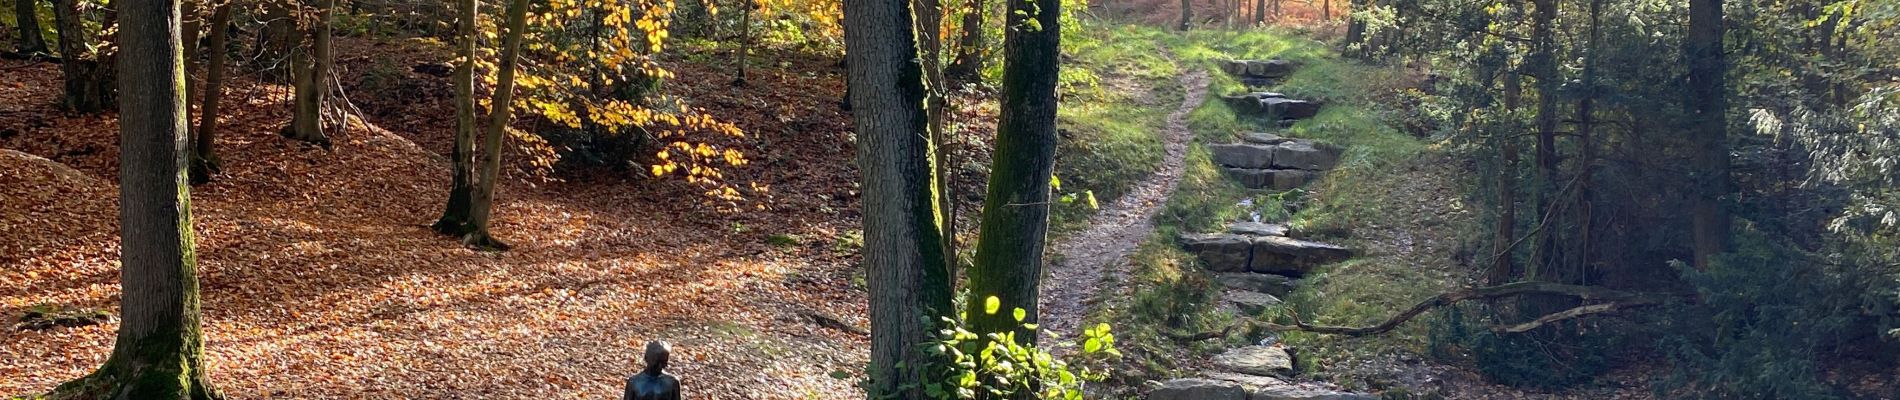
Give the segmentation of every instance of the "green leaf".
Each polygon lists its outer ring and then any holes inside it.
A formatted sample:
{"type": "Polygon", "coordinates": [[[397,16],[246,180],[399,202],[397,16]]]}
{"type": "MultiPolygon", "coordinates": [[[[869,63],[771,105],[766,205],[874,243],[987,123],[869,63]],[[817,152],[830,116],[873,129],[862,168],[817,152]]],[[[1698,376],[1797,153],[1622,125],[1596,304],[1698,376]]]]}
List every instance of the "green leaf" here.
{"type": "Polygon", "coordinates": [[[1000,299],[995,296],[990,296],[985,299],[985,314],[989,315],[993,315],[1000,311],[1001,306],[1000,299]]]}
{"type": "Polygon", "coordinates": [[[1060,191],[1061,189],[1061,181],[1058,176],[1052,174],[1050,182],[1050,185],[1053,190],[1060,191]]]}
{"type": "Polygon", "coordinates": [[[1094,353],[1100,351],[1102,347],[1102,343],[1099,339],[1092,338],[1085,340],[1084,347],[1084,353],[1094,353]]]}
{"type": "Polygon", "coordinates": [[[1027,315],[1026,310],[1022,308],[1014,308],[1013,315],[1014,319],[1018,322],[1023,322],[1027,315]]]}

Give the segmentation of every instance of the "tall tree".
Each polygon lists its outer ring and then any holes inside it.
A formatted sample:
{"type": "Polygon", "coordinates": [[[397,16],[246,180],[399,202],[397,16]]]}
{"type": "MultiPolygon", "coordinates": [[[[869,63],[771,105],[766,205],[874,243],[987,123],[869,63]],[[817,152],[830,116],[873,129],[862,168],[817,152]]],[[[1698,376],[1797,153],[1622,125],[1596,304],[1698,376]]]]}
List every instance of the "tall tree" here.
{"type": "Polygon", "coordinates": [[[512,0],[506,12],[507,33],[504,37],[500,62],[497,71],[497,83],[491,103],[489,121],[484,138],[480,175],[473,195],[467,230],[462,242],[477,248],[495,250],[506,250],[508,245],[494,238],[489,232],[495,192],[498,185],[503,136],[512,117],[512,106],[515,74],[518,67],[519,51],[526,29],[526,16],[529,5],[527,0],[512,0]]]}
{"type": "Polygon", "coordinates": [[[20,35],[17,51],[23,55],[43,54],[48,51],[38,19],[38,11],[37,0],[15,0],[15,16],[20,35]]]}
{"type": "Polygon", "coordinates": [[[1549,219],[1558,218],[1552,210],[1556,207],[1557,173],[1559,163],[1556,142],[1559,117],[1557,109],[1558,90],[1562,80],[1557,64],[1557,45],[1556,34],[1557,0],[1533,0],[1532,30],[1533,52],[1527,61],[1530,75],[1537,80],[1537,107],[1534,122],[1536,138],[1532,153],[1536,164],[1532,192],[1533,211],[1544,228],[1536,230],[1533,234],[1531,265],[1531,275],[1542,280],[1561,282],[1556,264],[1559,243],[1556,234],[1560,227],[1549,219]]]}
{"type": "MultiPolygon", "coordinates": [[[[1495,224],[1493,248],[1494,258],[1486,279],[1488,285],[1499,285],[1511,282],[1517,275],[1514,253],[1518,239],[1515,232],[1516,221],[1517,183],[1519,152],[1516,134],[1508,130],[1492,134],[1497,142],[1501,161],[1495,176],[1499,210],[1498,219],[1495,224]]],[[[1521,92],[1521,76],[1516,67],[1510,66],[1507,59],[1503,74],[1503,110],[1508,119],[1514,114],[1520,102],[1521,92]]]]}
{"type": "Polygon", "coordinates": [[[459,61],[454,72],[453,84],[455,92],[456,118],[455,134],[451,157],[452,178],[451,189],[443,215],[431,227],[440,234],[460,237],[469,233],[468,219],[473,197],[473,164],[475,132],[475,103],[473,95],[478,0],[456,0],[458,32],[457,57],[459,61]]]}
{"type": "Polygon", "coordinates": [[[336,0],[316,0],[316,17],[314,22],[304,29],[304,34],[309,42],[307,51],[301,48],[292,52],[292,73],[295,92],[293,118],[285,133],[287,137],[326,147],[331,143],[324,131],[323,119],[324,109],[331,88],[330,82],[334,61],[332,50],[332,17],[336,0]]]}
{"type": "Polygon", "coordinates": [[[1689,0],[1689,25],[1684,44],[1685,58],[1689,65],[1687,99],[1689,110],[1690,136],[1692,157],[1690,171],[1693,188],[1691,209],[1693,244],[1696,267],[1706,269],[1714,256],[1729,251],[1731,230],[1729,211],[1723,202],[1730,189],[1730,164],[1726,125],[1726,62],[1722,52],[1724,30],[1722,0],[1689,0]]]}
{"type": "MultiPolygon", "coordinates": [[[[82,4],[77,0],[53,0],[55,24],[59,34],[58,42],[65,91],[61,105],[67,110],[82,113],[91,113],[105,110],[114,104],[114,72],[112,68],[110,55],[97,49],[106,46],[95,46],[86,21],[87,10],[81,8],[82,4]]],[[[106,25],[112,25],[109,16],[106,25]]]]}
{"type": "Polygon", "coordinates": [[[864,0],[844,2],[844,15],[848,94],[854,107],[852,117],[856,131],[858,166],[861,172],[864,246],[863,264],[867,274],[872,332],[869,398],[926,398],[920,384],[933,374],[923,367],[943,363],[924,350],[934,331],[932,323],[952,312],[951,291],[940,210],[943,200],[935,190],[938,175],[933,166],[923,66],[919,64],[913,19],[907,0],[864,0]]]}
{"type": "Polygon", "coordinates": [[[1190,29],[1192,17],[1192,7],[1191,0],[1180,0],[1180,19],[1178,29],[1184,31],[1190,29]]]}
{"type": "Polygon", "coordinates": [[[205,51],[207,59],[205,84],[203,90],[198,128],[194,135],[189,168],[191,183],[198,184],[209,182],[211,176],[221,172],[221,161],[215,149],[216,132],[220,115],[222,88],[226,71],[226,45],[233,5],[227,1],[217,5],[209,25],[209,35],[205,51]]]}
{"type": "MultiPolygon", "coordinates": [[[[993,296],[1000,298],[1003,309],[1024,308],[1028,317],[1022,322],[1035,323],[1050,198],[1050,186],[1057,140],[1055,125],[1057,102],[1055,95],[1059,64],[1061,0],[1009,0],[1005,45],[1005,58],[1001,105],[992,166],[975,258],[975,265],[969,273],[969,293],[978,300],[993,296]]],[[[1035,330],[1022,330],[1010,313],[984,314],[985,301],[969,301],[972,310],[966,314],[975,332],[1000,332],[1017,328],[1017,337],[1032,345],[1036,340],[1035,330]]]]}
{"type": "Polygon", "coordinates": [[[187,146],[187,116],[183,93],[183,70],[177,0],[121,0],[114,3],[125,16],[118,46],[123,53],[118,66],[126,79],[120,80],[120,171],[121,277],[121,322],[111,357],[94,373],[59,386],[49,397],[56,399],[215,399],[221,397],[206,380],[190,204],[184,168],[187,146]]]}

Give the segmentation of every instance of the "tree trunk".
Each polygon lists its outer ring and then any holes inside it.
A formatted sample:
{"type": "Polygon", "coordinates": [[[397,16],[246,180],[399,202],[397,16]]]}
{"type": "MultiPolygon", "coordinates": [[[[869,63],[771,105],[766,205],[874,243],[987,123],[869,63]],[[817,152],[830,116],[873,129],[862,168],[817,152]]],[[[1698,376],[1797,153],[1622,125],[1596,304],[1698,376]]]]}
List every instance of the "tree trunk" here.
{"type": "MultiPolygon", "coordinates": [[[[1501,160],[1496,176],[1499,215],[1495,227],[1492,267],[1487,273],[1486,282],[1491,285],[1499,285],[1513,281],[1517,274],[1514,257],[1517,240],[1515,229],[1516,223],[1517,181],[1519,152],[1515,130],[1493,133],[1497,138],[1501,160]]],[[[1519,105],[1521,94],[1521,78],[1516,68],[1506,65],[1504,75],[1503,107],[1507,115],[1513,113],[1519,105]]]]}
{"type": "Polygon", "coordinates": [[[217,5],[209,25],[209,35],[205,53],[207,58],[205,85],[203,90],[199,124],[193,140],[193,149],[190,168],[190,178],[193,185],[209,182],[211,176],[221,172],[221,161],[215,150],[216,131],[220,114],[222,91],[226,69],[226,45],[232,10],[229,2],[217,5]]]}
{"type": "Polygon", "coordinates": [[[1536,164],[1532,194],[1534,211],[1542,228],[1534,233],[1530,271],[1530,278],[1554,282],[1564,282],[1557,270],[1558,246],[1556,232],[1562,227],[1552,219],[1559,218],[1553,211],[1556,201],[1558,160],[1555,141],[1558,127],[1557,98],[1561,80],[1556,63],[1556,42],[1555,38],[1556,0],[1534,0],[1533,29],[1534,51],[1528,62],[1537,81],[1538,103],[1534,123],[1537,136],[1533,152],[1536,164]]]}
{"type": "Polygon", "coordinates": [[[973,269],[969,272],[969,325],[980,334],[1015,330],[1023,345],[1035,344],[1037,331],[1023,329],[1008,311],[1019,307],[1029,316],[1021,323],[1037,322],[1038,291],[1050,199],[1050,183],[1057,140],[1055,122],[1057,107],[1055,92],[1058,69],[1060,0],[1010,0],[1006,40],[1002,100],[993,161],[973,269]],[[983,300],[992,295],[1000,298],[1003,312],[986,315],[983,300]],[[1042,29],[1025,28],[1032,15],[1042,29]]]}
{"type": "Polygon", "coordinates": [[[1180,17],[1179,30],[1185,31],[1191,28],[1192,11],[1191,8],[1192,7],[1191,0],[1180,0],[1180,17]]]}
{"type": "Polygon", "coordinates": [[[61,68],[64,79],[64,93],[62,105],[66,110],[81,113],[93,113],[110,109],[114,104],[114,75],[107,55],[91,49],[92,36],[86,27],[84,15],[77,0],[54,0],[55,28],[59,31],[58,44],[62,60],[61,68]]]}
{"type": "Polygon", "coordinates": [[[1685,57],[1689,64],[1687,100],[1690,110],[1691,143],[1693,156],[1689,181],[1693,183],[1692,218],[1695,264],[1698,269],[1708,268],[1714,256],[1729,251],[1731,229],[1729,211],[1723,202],[1729,191],[1730,167],[1729,150],[1726,135],[1726,63],[1722,53],[1724,28],[1722,0],[1689,0],[1689,27],[1685,44],[1685,57]]]}
{"type": "MultiPolygon", "coordinates": [[[[944,116],[947,108],[947,90],[942,62],[943,44],[941,35],[942,11],[940,0],[915,0],[914,9],[917,14],[916,34],[918,38],[927,94],[925,108],[933,150],[933,171],[947,171],[948,153],[948,142],[944,116]]],[[[956,224],[955,204],[951,201],[943,201],[938,208],[940,227],[943,232],[943,254],[946,259],[947,276],[955,276],[957,267],[956,224]]],[[[946,199],[953,198],[948,178],[935,180],[938,196],[946,199]]]]}
{"type": "Polygon", "coordinates": [[[1580,278],[1587,276],[1593,262],[1594,218],[1592,214],[1594,201],[1593,173],[1596,154],[1595,131],[1595,100],[1598,95],[1597,80],[1597,65],[1601,55],[1601,45],[1600,22],[1604,0],[1591,0],[1589,6],[1589,46],[1582,72],[1583,93],[1578,102],[1577,143],[1579,158],[1576,164],[1578,187],[1571,202],[1574,206],[1572,219],[1576,221],[1578,237],[1573,241],[1571,257],[1580,278]]]}
{"type": "Polygon", "coordinates": [[[953,83],[959,84],[976,82],[980,77],[983,61],[983,18],[987,11],[983,0],[968,0],[967,5],[969,9],[963,16],[957,55],[945,71],[946,79],[953,83]]]}
{"type": "MultiPolygon", "coordinates": [[[[1361,18],[1360,12],[1364,11],[1367,5],[1370,0],[1351,0],[1349,7],[1348,23],[1345,35],[1345,47],[1350,50],[1357,46],[1362,46],[1365,39],[1366,24],[1361,18]]],[[[1361,49],[1353,54],[1366,54],[1365,50],[1361,49]]]]}
{"type": "Polygon", "coordinates": [[[20,35],[17,52],[24,55],[44,54],[48,52],[48,48],[44,40],[37,16],[37,0],[15,0],[15,14],[20,35]]]}
{"type": "Polygon", "coordinates": [[[177,2],[166,0],[122,0],[114,3],[126,16],[119,46],[124,55],[119,67],[127,76],[120,89],[124,96],[120,116],[120,171],[121,281],[121,322],[111,357],[89,376],[61,385],[48,397],[56,399],[215,399],[221,396],[206,382],[203,364],[203,348],[189,195],[183,168],[187,147],[187,115],[183,97],[183,79],[177,2]]]}
{"type": "Polygon", "coordinates": [[[473,164],[475,132],[475,103],[473,95],[474,79],[474,63],[477,34],[476,22],[479,1],[474,0],[457,0],[455,4],[458,12],[458,32],[457,55],[461,62],[455,68],[452,84],[455,90],[456,120],[454,142],[451,155],[452,173],[451,189],[443,215],[431,226],[435,232],[460,238],[469,233],[469,213],[472,207],[473,187],[473,164]]]}
{"type": "Polygon", "coordinates": [[[495,192],[498,185],[503,136],[511,119],[514,78],[519,58],[519,51],[525,30],[527,9],[529,5],[527,0],[512,0],[507,11],[507,32],[504,38],[500,62],[497,69],[497,84],[491,101],[490,120],[485,133],[480,175],[469,215],[469,232],[463,238],[464,244],[480,249],[498,251],[507,249],[508,245],[494,238],[489,231],[495,192]]]}
{"type": "Polygon", "coordinates": [[[734,86],[746,86],[746,78],[747,57],[752,46],[751,31],[751,17],[757,6],[752,0],[745,0],[744,8],[740,24],[741,34],[741,44],[735,51],[735,61],[737,65],[736,77],[730,84],[734,86]]]}
{"type": "Polygon", "coordinates": [[[289,137],[328,148],[330,144],[323,122],[324,106],[328,96],[331,71],[334,64],[331,45],[331,16],[336,0],[318,0],[317,21],[308,33],[310,52],[296,51],[293,56],[293,77],[295,81],[295,106],[289,137]]]}
{"type": "Polygon", "coordinates": [[[1254,23],[1258,26],[1264,26],[1265,22],[1266,9],[1265,5],[1267,0],[1254,0],[1254,23]]]}
{"type": "Polygon", "coordinates": [[[942,199],[935,190],[937,181],[925,102],[927,97],[922,66],[914,61],[918,55],[908,0],[865,0],[844,3],[844,15],[848,93],[854,106],[852,117],[858,137],[857,159],[862,178],[863,265],[866,270],[872,326],[869,398],[926,398],[921,384],[938,375],[925,369],[948,361],[928,353],[923,346],[933,340],[935,321],[950,314],[952,292],[940,215],[942,199]]]}

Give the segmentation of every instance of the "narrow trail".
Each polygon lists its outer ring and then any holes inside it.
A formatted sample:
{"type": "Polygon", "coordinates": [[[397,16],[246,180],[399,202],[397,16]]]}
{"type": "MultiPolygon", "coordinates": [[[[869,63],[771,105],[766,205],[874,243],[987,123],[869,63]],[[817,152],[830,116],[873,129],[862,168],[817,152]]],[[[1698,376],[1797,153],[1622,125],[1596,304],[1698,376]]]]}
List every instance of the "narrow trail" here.
{"type": "Polygon", "coordinates": [[[1207,72],[1193,68],[1178,79],[1185,95],[1179,107],[1167,116],[1163,135],[1165,154],[1161,167],[1152,175],[1132,187],[1129,192],[1095,213],[1086,229],[1067,238],[1053,247],[1060,258],[1049,265],[1041,293],[1040,314],[1048,317],[1041,321],[1043,331],[1066,337],[1073,337],[1105,278],[1119,283],[1128,270],[1124,259],[1153,231],[1152,218],[1174,190],[1183,174],[1187,147],[1194,134],[1187,127],[1187,116],[1203,102],[1208,84],[1207,72]]]}

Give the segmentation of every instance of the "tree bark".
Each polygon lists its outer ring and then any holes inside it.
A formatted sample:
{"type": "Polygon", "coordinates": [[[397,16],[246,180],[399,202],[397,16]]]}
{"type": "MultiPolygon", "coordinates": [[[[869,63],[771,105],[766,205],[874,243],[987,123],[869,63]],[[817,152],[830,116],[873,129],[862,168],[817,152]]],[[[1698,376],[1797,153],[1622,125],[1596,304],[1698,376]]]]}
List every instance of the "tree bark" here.
{"type": "Polygon", "coordinates": [[[469,215],[469,232],[463,238],[464,244],[483,250],[507,250],[508,244],[494,238],[489,231],[495,194],[498,185],[503,136],[512,117],[511,108],[515,75],[518,64],[520,47],[525,31],[527,9],[529,5],[527,0],[512,0],[507,11],[507,33],[503,40],[502,54],[497,73],[497,86],[491,99],[490,120],[485,133],[480,175],[469,215]]]}
{"type": "Polygon", "coordinates": [[[79,113],[94,113],[110,109],[114,104],[114,72],[109,64],[109,56],[92,49],[91,42],[93,38],[86,27],[85,18],[77,0],[53,0],[56,29],[60,32],[58,44],[62,60],[61,67],[64,80],[64,93],[62,105],[66,110],[79,113]]]}
{"type": "Polygon", "coordinates": [[[226,71],[226,45],[232,10],[229,2],[218,5],[213,14],[209,27],[209,35],[205,53],[207,58],[205,85],[204,83],[198,129],[194,135],[190,171],[191,184],[199,184],[209,182],[211,176],[221,172],[221,161],[215,149],[216,132],[220,115],[222,88],[226,71]]]}
{"type": "Polygon", "coordinates": [[[1265,5],[1267,0],[1254,0],[1254,24],[1257,26],[1264,26],[1265,22],[1266,9],[1265,5]]]}
{"type": "MultiPolygon", "coordinates": [[[[947,87],[942,63],[943,45],[940,28],[942,24],[942,9],[940,0],[913,0],[913,8],[917,15],[916,35],[919,39],[920,57],[925,76],[926,98],[925,108],[933,150],[933,171],[947,171],[948,151],[947,129],[944,116],[947,109],[947,87]]],[[[940,227],[944,234],[942,238],[947,276],[955,276],[957,267],[956,224],[955,204],[951,201],[943,201],[938,208],[940,227]]],[[[946,199],[953,198],[949,179],[935,179],[938,196],[946,199]]]]}
{"type": "Polygon", "coordinates": [[[476,20],[479,2],[475,0],[457,0],[458,26],[457,56],[460,61],[456,67],[452,84],[455,90],[456,122],[453,146],[451,153],[452,175],[451,188],[443,215],[432,225],[432,229],[439,233],[460,238],[469,233],[469,214],[472,208],[474,143],[476,135],[474,89],[474,63],[477,34],[476,20]]]}
{"type": "Polygon", "coordinates": [[[980,334],[1014,331],[1025,346],[1036,343],[1036,330],[1022,329],[1020,324],[1037,322],[1038,288],[1042,273],[1044,246],[1050,199],[1050,184],[1057,138],[1055,127],[1057,104],[1055,94],[1060,43],[1060,0],[1009,0],[1002,99],[993,161],[973,269],[969,273],[970,310],[966,314],[973,329],[980,334]],[[991,295],[1000,298],[1003,312],[986,314],[984,300],[991,295]],[[1020,323],[1014,320],[1010,310],[1024,308],[1028,317],[1020,323]],[[1031,27],[1027,20],[1033,16],[1040,28],[1031,27]]]}
{"type": "Polygon", "coordinates": [[[56,399],[215,399],[220,397],[205,379],[199,300],[188,187],[183,168],[188,143],[177,3],[172,0],[121,0],[114,3],[126,16],[119,45],[124,54],[118,67],[128,76],[120,82],[123,99],[120,116],[120,171],[121,279],[121,321],[112,355],[96,372],[60,386],[48,397],[56,399]]]}
{"type": "Polygon", "coordinates": [[[857,154],[862,183],[863,233],[865,240],[863,263],[867,275],[872,330],[869,398],[926,398],[920,383],[936,377],[937,372],[926,368],[949,362],[925,351],[924,345],[932,340],[936,321],[951,314],[951,283],[943,245],[945,234],[939,212],[943,200],[935,190],[938,174],[933,169],[934,153],[930,139],[923,66],[919,64],[912,16],[906,0],[864,0],[844,3],[848,94],[853,105],[852,117],[857,135],[857,154]]]}
{"type": "Polygon", "coordinates": [[[1689,0],[1689,29],[1684,43],[1685,57],[1689,64],[1687,100],[1690,110],[1692,156],[1690,181],[1694,186],[1692,196],[1692,228],[1694,244],[1695,266],[1700,269],[1708,269],[1714,257],[1730,250],[1731,220],[1724,198],[1730,189],[1730,162],[1726,131],[1726,62],[1722,53],[1724,28],[1722,0],[1689,0]]]}
{"type": "Polygon", "coordinates": [[[44,40],[37,16],[37,0],[15,0],[15,14],[20,35],[17,52],[24,55],[44,54],[48,52],[48,47],[44,40]]]}

